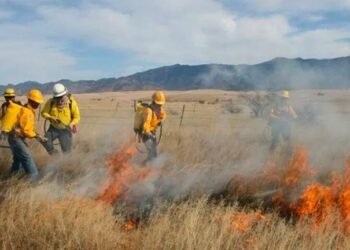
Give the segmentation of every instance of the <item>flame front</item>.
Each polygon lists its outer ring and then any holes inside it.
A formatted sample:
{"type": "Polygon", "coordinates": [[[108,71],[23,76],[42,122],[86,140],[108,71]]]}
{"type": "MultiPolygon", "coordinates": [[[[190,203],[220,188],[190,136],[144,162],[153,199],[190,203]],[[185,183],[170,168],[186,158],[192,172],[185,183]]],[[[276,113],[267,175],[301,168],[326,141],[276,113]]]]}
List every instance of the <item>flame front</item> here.
{"type": "MultiPolygon", "coordinates": [[[[303,147],[297,147],[294,156],[285,169],[283,168],[276,168],[273,164],[269,163],[267,168],[257,177],[264,180],[261,185],[277,188],[275,193],[272,197],[272,202],[276,208],[287,213],[302,221],[311,221],[312,225],[317,227],[321,223],[335,215],[339,214],[343,219],[343,227],[345,232],[350,235],[350,161],[347,165],[347,169],[343,175],[332,173],[329,186],[314,181],[315,171],[309,164],[309,154],[307,149],[303,147]],[[305,189],[301,189],[304,185],[305,189]]],[[[101,193],[96,200],[112,205],[122,197],[126,201],[131,204],[136,203],[139,193],[128,198],[128,192],[132,186],[143,181],[152,174],[152,168],[148,167],[142,168],[132,165],[130,161],[136,153],[136,151],[131,142],[119,148],[119,150],[110,156],[106,162],[109,176],[105,184],[101,193]]],[[[264,221],[266,217],[259,210],[252,213],[234,212],[230,218],[230,229],[241,232],[246,232],[250,230],[260,221],[264,221]]],[[[237,193],[241,194],[246,192],[251,193],[259,189],[259,185],[257,181],[245,182],[240,178],[231,180],[231,186],[235,188],[237,193]]],[[[131,230],[135,228],[137,224],[132,221],[128,221],[124,226],[124,230],[131,230]]]]}
{"type": "Polygon", "coordinates": [[[278,191],[273,197],[273,201],[276,206],[283,210],[288,210],[288,213],[293,215],[302,221],[310,221],[315,227],[333,216],[341,215],[343,219],[344,229],[345,232],[350,233],[350,162],[347,163],[347,167],[344,175],[333,173],[330,178],[331,185],[324,185],[313,181],[302,190],[296,198],[291,198],[304,183],[310,182],[310,177],[314,176],[315,172],[309,164],[308,155],[308,151],[302,147],[298,147],[291,162],[289,163],[284,175],[279,182],[281,186],[278,191]]]}
{"type": "Polygon", "coordinates": [[[298,217],[303,219],[311,217],[313,220],[313,222],[317,224],[325,220],[326,218],[331,212],[336,205],[335,201],[335,196],[331,188],[327,187],[318,184],[314,184],[307,187],[306,189],[298,199],[296,204],[291,204],[291,208],[298,217]]]}
{"type": "Polygon", "coordinates": [[[305,147],[297,147],[296,151],[292,160],[289,164],[283,180],[284,188],[294,188],[305,178],[310,176],[314,174],[314,170],[310,167],[308,159],[309,159],[308,152],[305,147]]]}
{"type": "Polygon", "coordinates": [[[109,158],[106,163],[108,170],[109,177],[107,181],[103,190],[97,199],[106,203],[112,205],[122,196],[129,190],[131,186],[146,178],[151,173],[151,168],[139,168],[128,162],[136,153],[135,149],[130,142],[122,147],[112,155],[109,158]]]}

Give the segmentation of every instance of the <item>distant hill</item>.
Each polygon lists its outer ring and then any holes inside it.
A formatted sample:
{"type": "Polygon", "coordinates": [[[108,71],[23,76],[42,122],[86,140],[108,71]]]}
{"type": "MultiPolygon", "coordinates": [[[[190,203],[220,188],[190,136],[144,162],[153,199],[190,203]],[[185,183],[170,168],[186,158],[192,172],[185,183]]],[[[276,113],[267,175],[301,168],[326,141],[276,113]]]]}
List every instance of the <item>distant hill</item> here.
{"type": "MultiPolygon", "coordinates": [[[[338,89],[350,87],[350,56],[340,58],[319,60],[298,58],[294,59],[278,58],[262,63],[253,65],[229,65],[217,64],[193,65],[179,65],[179,64],[157,68],[134,74],[126,77],[101,79],[96,81],[88,80],[76,81],[64,80],[56,81],[64,83],[71,92],[76,93],[102,92],[115,91],[157,89],[175,90],[204,89],[244,90],[259,90],[270,89],[274,90],[283,89],[304,89],[317,88],[338,89]]],[[[46,93],[51,93],[52,86],[57,82],[52,82],[41,84],[34,82],[26,82],[15,85],[11,85],[20,93],[24,93],[28,90],[35,87],[42,90],[46,93]]],[[[8,86],[0,86],[0,91],[2,91],[8,86]]]]}

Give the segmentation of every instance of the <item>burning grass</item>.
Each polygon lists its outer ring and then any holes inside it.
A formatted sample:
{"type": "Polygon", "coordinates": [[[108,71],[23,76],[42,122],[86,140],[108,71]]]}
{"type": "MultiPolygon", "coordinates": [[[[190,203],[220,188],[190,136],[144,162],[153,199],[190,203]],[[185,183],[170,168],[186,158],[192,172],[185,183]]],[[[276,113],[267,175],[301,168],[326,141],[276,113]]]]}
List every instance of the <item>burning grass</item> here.
{"type": "MultiPolygon", "coordinates": [[[[317,172],[310,164],[308,150],[303,147],[298,147],[286,166],[279,166],[270,160],[256,176],[246,175],[227,176],[227,173],[240,173],[240,171],[225,172],[219,179],[223,182],[231,178],[230,185],[224,190],[225,183],[221,183],[221,188],[208,182],[208,178],[214,182],[219,170],[225,171],[227,159],[240,161],[244,150],[229,154],[232,150],[223,148],[209,161],[204,161],[220,141],[207,142],[197,134],[188,138],[186,133],[172,140],[172,134],[165,135],[170,141],[168,148],[169,152],[176,151],[176,161],[167,160],[160,168],[153,166],[142,167],[133,162],[136,152],[130,143],[120,146],[117,150],[93,159],[92,163],[101,165],[106,172],[98,182],[97,194],[88,196],[74,190],[74,180],[91,169],[80,166],[92,159],[81,159],[78,171],[66,182],[59,181],[55,187],[55,180],[45,180],[37,186],[30,186],[14,180],[1,185],[2,197],[0,201],[0,244],[5,249],[22,249],[26,248],[41,249],[245,249],[250,248],[276,249],[295,248],[314,249],[345,248],[349,245],[350,171],[346,169],[345,174],[335,172],[324,182],[318,181],[317,172]],[[200,177],[205,183],[190,183],[192,173],[189,169],[203,172],[206,164],[206,175],[200,177]],[[203,152],[187,152],[198,142],[202,144],[203,152]],[[212,202],[211,193],[225,191],[217,202],[212,202]],[[189,164],[174,170],[173,165],[189,162],[189,164]],[[195,194],[187,191],[194,188],[198,191],[195,194]],[[258,198],[261,191],[263,199],[258,198]],[[251,206],[250,201],[254,201],[255,205],[251,206]]],[[[63,162],[68,163],[75,159],[67,157],[63,162]]],[[[69,172],[75,166],[69,166],[69,172]]]]}
{"type": "Polygon", "coordinates": [[[163,204],[160,212],[152,215],[148,221],[125,231],[125,222],[123,218],[112,214],[111,207],[95,200],[72,197],[61,197],[55,200],[46,200],[41,189],[48,187],[44,185],[39,187],[18,186],[14,185],[9,194],[10,198],[3,201],[0,206],[1,230],[0,242],[4,249],[24,249],[28,248],[39,249],[226,249],[267,248],[271,249],[300,248],[331,249],[337,246],[341,248],[346,246],[347,240],[340,230],[313,231],[309,225],[299,223],[295,225],[284,222],[278,215],[273,213],[264,215],[260,212],[242,211],[236,206],[227,206],[208,203],[207,199],[188,201],[178,204],[163,204]]]}
{"type": "Polygon", "coordinates": [[[134,165],[129,162],[136,154],[136,150],[132,143],[133,142],[129,142],[109,157],[106,163],[108,170],[109,177],[101,194],[97,198],[97,200],[112,205],[117,202],[118,199],[128,197],[122,197],[131,187],[146,178],[150,176],[155,170],[149,167],[145,167],[141,168],[134,165]]]}

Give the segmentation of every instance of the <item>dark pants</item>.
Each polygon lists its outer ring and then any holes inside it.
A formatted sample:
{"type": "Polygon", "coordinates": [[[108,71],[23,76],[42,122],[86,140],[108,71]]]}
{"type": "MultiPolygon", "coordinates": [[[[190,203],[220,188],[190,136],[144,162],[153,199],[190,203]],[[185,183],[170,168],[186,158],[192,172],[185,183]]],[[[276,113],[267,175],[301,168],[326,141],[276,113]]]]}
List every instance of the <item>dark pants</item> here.
{"type": "Polygon", "coordinates": [[[289,143],[290,141],[290,135],[291,131],[290,124],[287,122],[282,121],[278,122],[274,122],[271,124],[272,140],[270,149],[273,150],[276,148],[279,142],[279,141],[281,137],[284,141],[285,142],[289,143]]]}
{"type": "Polygon", "coordinates": [[[31,175],[31,177],[33,181],[37,181],[39,176],[38,171],[36,165],[26,144],[25,143],[24,138],[20,137],[15,137],[14,134],[10,134],[8,138],[8,142],[10,146],[13,156],[13,161],[12,166],[10,172],[10,176],[16,174],[22,169],[26,172],[24,173],[31,175]]]}
{"type": "Polygon", "coordinates": [[[157,142],[155,137],[153,138],[154,137],[143,136],[143,143],[144,143],[147,150],[148,155],[147,156],[146,161],[145,159],[144,163],[152,161],[156,158],[157,158],[157,142]]]}
{"type": "Polygon", "coordinates": [[[61,149],[63,153],[68,153],[71,151],[72,143],[72,133],[70,129],[58,129],[52,126],[50,126],[47,132],[46,131],[45,137],[49,140],[43,144],[48,153],[52,155],[55,151],[53,143],[57,138],[59,142],[61,149]]]}

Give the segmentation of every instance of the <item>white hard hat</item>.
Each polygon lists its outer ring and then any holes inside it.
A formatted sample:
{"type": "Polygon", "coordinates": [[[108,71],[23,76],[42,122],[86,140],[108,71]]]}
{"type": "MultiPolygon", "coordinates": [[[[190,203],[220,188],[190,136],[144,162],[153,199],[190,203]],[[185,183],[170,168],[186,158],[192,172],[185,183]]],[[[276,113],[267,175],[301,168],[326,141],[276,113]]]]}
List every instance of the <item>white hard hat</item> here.
{"type": "Polygon", "coordinates": [[[67,88],[62,84],[60,83],[56,83],[53,87],[53,96],[56,97],[60,97],[66,95],[68,92],[67,88]]]}

